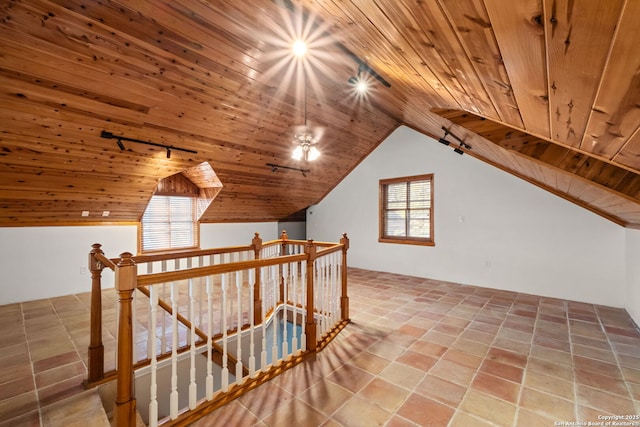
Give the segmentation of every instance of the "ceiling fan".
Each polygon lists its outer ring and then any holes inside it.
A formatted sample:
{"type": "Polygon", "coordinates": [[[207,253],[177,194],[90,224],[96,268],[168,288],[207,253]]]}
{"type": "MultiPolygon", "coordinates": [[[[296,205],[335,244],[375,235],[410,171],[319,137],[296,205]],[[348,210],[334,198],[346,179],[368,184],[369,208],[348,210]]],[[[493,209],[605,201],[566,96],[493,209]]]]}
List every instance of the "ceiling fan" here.
{"type": "Polygon", "coordinates": [[[304,118],[304,124],[299,126],[295,126],[293,141],[296,146],[292,154],[292,158],[296,160],[312,161],[317,159],[320,155],[320,151],[317,149],[316,145],[322,136],[324,130],[320,127],[315,127],[313,131],[308,125],[307,116],[307,92],[306,75],[303,88],[304,118]]]}

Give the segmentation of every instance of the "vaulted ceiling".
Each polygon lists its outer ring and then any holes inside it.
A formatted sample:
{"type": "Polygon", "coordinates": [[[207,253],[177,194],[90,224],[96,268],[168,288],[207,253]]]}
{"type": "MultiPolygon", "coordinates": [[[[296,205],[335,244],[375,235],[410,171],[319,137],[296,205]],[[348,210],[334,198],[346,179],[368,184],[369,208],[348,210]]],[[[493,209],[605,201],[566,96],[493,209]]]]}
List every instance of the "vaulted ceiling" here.
{"type": "Polygon", "coordinates": [[[155,0],[130,2],[123,0],[10,0],[0,3],[0,225],[30,225],[138,221],[159,180],[208,162],[224,186],[201,219],[205,222],[279,220],[317,203],[397,127],[403,124],[438,140],[446,129],[469,145],[465,152],[622,225],[640,229],[640,2],[632,0],[577,1],[573,0],[254,0],[155,0]],[[304,121],[305,86],[308,124],[319,137],[320,159],[307,163],[291,160],[294,133],[304,121]],[[373,87],[366,97],[358,96],[347,81],[360,68],[373,87]],[[303,34],[308,40],[310,52],[303,63],[290,57],[291,42],[303,34]],[[103,133],[175,147],[168,159],[164,148],[125,141],[122,151],[113,139],[102,138],[103,133]]]}

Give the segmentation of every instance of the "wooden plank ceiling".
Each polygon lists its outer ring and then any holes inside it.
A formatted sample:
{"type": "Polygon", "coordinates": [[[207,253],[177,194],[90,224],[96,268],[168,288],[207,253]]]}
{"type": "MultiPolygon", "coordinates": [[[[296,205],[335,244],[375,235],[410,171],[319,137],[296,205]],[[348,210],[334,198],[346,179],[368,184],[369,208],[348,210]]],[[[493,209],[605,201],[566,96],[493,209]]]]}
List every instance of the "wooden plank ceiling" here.
{"type": "Polygon", "coordinates": [[[289,217],[318,202],[398,126],[404,124],[438,140],[444,126],[473,148],[462,150],[626,227],[640,227],[640,2],[629,0],[576,1],[572,0],[418,0],[256,0],[252,2],[188,0],[111,1],[63,0],[19,0],[0,3],[0,226],[139,221],[159,179],[187,170],[196,170],[207,161],[224,186],[200,219],[204,222],[231,221],[271,221],[289,217]],[[319,139],[320,159],[306,163],[291,159],[294,133],[304,121],[305,85],[308,123],[319,139]],[[364,70],[373,87],[365,98],[357,96],[347,80],[356,73],[360,61],[391,85],[387,87],[364,70]],[[193,153],[172,150],[170,159],[162,148],[125,141],[122,152],[114,139],[101,138],[101,132],[197,151],[193,153]],[[308,36],[310,49],[305,68],[289,54],[292,41],[301,34],[308,36]]]}

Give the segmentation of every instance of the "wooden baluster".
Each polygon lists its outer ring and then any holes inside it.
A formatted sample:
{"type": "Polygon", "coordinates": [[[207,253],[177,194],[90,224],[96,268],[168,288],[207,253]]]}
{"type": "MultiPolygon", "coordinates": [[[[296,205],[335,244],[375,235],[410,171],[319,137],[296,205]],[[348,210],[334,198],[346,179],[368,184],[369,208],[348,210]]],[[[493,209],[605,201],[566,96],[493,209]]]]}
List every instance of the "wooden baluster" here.
{"type": "Polygon", "coordinates": [[[138,329],[137,314],[137,300],[135,290],[132,294],[132,330],[133,328],[132,334],[133,338],[132,355],[132,359],[135,364],[138,360],[137,336],[138,329]]]}
{"type": "Polygon", "coordinates": [[[340,240],[342,247],[342,254],[341,277],[341,320],[349,320],[349,301],[347,289],[347,252],[349,248],[349,240],[345,232],[340,240]]]}
{"type": "Polygon", "coordinates": [[[212,276],[207,276],[206,279],[207,301],[207,321],[208,325],[207,344],[207,366],[206,389],[206,399],[209,401],[213,399],[213,386],[212,363],[212,346],[213,324],[213,302],[212,297],[214,282],[212,276]]]}
{"type": "Polygon", "coordinates": [[[241,333],[243,313],[242,312],[242,296],[243,276],[242,271],[237,271],[236,274],[237,306],[237,311],[236,348],[236,368],[235,372],[236,380],[236,384],[239,385],[242,383],[243,377],[242,350],[242,346],[241,333]]]}
{"type": "Polygon", "coordinates": [[[103,265],[96,258],[97,254],[104,255],[100,244],[96,243],[92,245],[92,249],[89,254],[89,263],[88,267],[92,277],[91,298],[90,327],[90,344],[88,350],[88,382],[94,382],[104,378],[104,346],[102,340],[102,327],[101,276],[103,265]]]}
{"type": "MultiPolygon", "coordinates": [[[[196,372],[196,360],[195,315],[195,288],[194,279],[190,278],[188,281],[188,291],[190,307],[189,316],[191,322],[190,333],[190,372],[189,395],[189,409],[192,410],[196,408],[197,395],[196,372]]],[[[192,261],[190,257],[188,261],[192,261]]]]}
{"type": "Polygon", "coordinates": [[[282,264],[283,274],[284,287],[283,294],[283,315],[281,323],[283,325],[282,336],[282,360],[286,359],[289,353],[288,345],[287,322],[287,301],[288,295],[289,277],[289,273],[288,264],[282,264]]]}
{"type": "Polygon", "coordinates": [[[341,320],[340,308],[341,288],[341,274],[342,252],[338,252],[335,254],[335,258],[334,279],[335,283],[334,287],[333,312],[332,311],[333,319],[333,323],[336,324],[341,320]]]}
{"type": "Polygon", "coordinates": [[[178,398],[179,398],[177,386],[178,379],[177,364],[177,350],[179,342],[179,338],[178,321],[177,317],[179,304],[178,300],[179,298],[179,291],[177,287],[177,283],[173,282],[170,285],[172,308],[172,338],[171,361],[171,379],[170,402],[170,417],[172,420],[177,418],[178,414],[178,398]]]}
{"type": "Polygon", "coordinates": [[[298,275],[298,264],[299,263],[295,262],[291,264],[292,292],[292,318],[293,322],[292,333],[292,342],[291,349],[292,355],[298,351],[297,326],[297,297],[298,275]]]}
{"type": "Polygon", "coordinates": [[[149,427],[156,427],[158,423],[157,381],[157,365],[156,342],[155,332],[157,325],[157,317],[156,319],[158,300],[158,293],[159,289],[155,286],[149,286],[149,292],[150,325],[149,329],[150,333],[150,342],[149,342],[151,366],[150,394],[149,415],[149,427]]]}
{"type": "MultiPolygon", "coordinates": [[[[161,324],[162,328],[161,339],[161,349],[160,353],[164,355],[167,351],[166,331],[167,327],[166,323],[167,321],[167,315],[163,312],[161,312],[161,318],[162,322],[161,324]]],[[[166,300],[167,289],[166,288],[166,283],[162,283],[162,300],[166,300]]],[[[161,264],[161,272],[167,272],[167,261],[162,259],[161,264]]]]}
{"type": "Polygon", "coordinates": [[[314,315],[314,266],[316,258],[316,249],[313,240],[309,239],[305,247],[305,252],[307,256],[306,287],[306,321],[305,325],[306,343],[306,351],[315,352],[317,345],[316,325],[314,315]]]}
{"type": "Polygon", "coordinates": [[[227,393],[229,386],[228,352],[227,315],[226,311],[227,305],[228,272],[222,275],[222,302],[221,312],[223,339],[223,345],[222,368],[221,383],[222,391],[227,393]]]}
{"type": "MultiPolygon", "coordinates": [[[[267,348],[266,337],[267,332],[266,329],[266,324],[265,320],[266,312],[266,307],[263,303],[261,306],[262,331],[261,354],[261,363],[260,368],[263,372],[266,368],[267,364],[267,353],[266,346],[267,348]]],[[[262,280],[260,284],[262,288],[262,294],[265,295],[267,294],[266,289],[266,281],[268,280],[268,267],[263,267],[262,273],[267,273],[262,275],[262,280]]]]}
{"type": "MultiPolygon", "coordinates": [[[[203,291],[205,288],[205,279],[201,277],[197,279],[198,287],[198,326],[202,328],[203,318],[203,305],[205,301],[203,297],[203,291]]],[[[198,259],[198,267],[204,267],[204,257],[200,256],[198,259]]]]}
{"type": "Polygon", "coordinates": [[[278,349],[277,334],[278,324],[275,308],[277,304],[277,299],[275,295],[276,291],[275,289],[279,284],[280,272],[280,268],[274,265],[270,267],[271,271],[270,275],[272,279],[270,282],[272,290],[273,298],[273,306],[272,304],[273,309],[271,317],[273,335],[272,333],[271,363],[274,366],[278,360],[278,349]]]}
{"type": "Polygon", "coordinates": [[[306,297],[307,277],[307,270],[308,261],[302,261],[300,266],[301,278],[301,297],[300,297],[302,309],[301,327],[302,327],[300,342],[301,351],[305,352],[307,348],[306,327],[306,318],[307,310],[305,305],[307,301],[306,297]]]}
{"type": "MultiPolygon", "coordinates": [[[[256,266],[255,270],[255,274],[253,290],[253,310],[255,317],[255,324],[261,324],[263,320],[262,315],[262,311],[261,280],[261,268],[256,266]]],[[[254,259],[260,259],[260,256],[262,248],[262,240],[259,235],[259,233],[255,233],[254,237],[252,240],[252,245],[254,253],[254,259]]]]}
{"type": "Polygon", "coordinates": [[[315,287],[314,291],[317,297],[317,301],[319,320],[318,319],[319,325],[320,336],[323,336],[326,331],[326,323],[327,325],[326,317],[327,313],[326,304],[326,292],[327,288],[326,265],[327,257],[326,255],[315,260],[315,269],[317,273],[315,287]]]}
{"type": "Polygon", "coordinates": [[[116,268],[115,275],[115,285],[119,299],[118,346],[117,361],[118,365],[117,374],[117,385],[115,406],[115,426],[120,427],[129,427],[135,426],[136,403],[134,391],[132,314],[132,295],[137,285],[137,277],[136,266],[131,253],[125,252],[120,255],[121,259],[116,268]]]}
{"type": "MultiPolygon", "coordinates": [[[[155,337],[156,333],[155,329],[147,328],[147,357],[150,361],[156,351],[156,346],[151,347],[152,340],[155,341],[155,337]]],[[[157,310],[153,310],[152,304],[148,304],[148,318],[150,319],[157,316],[157,310]]],[[[147,262],[147,270],[146,274],[153,274],[153,262],[147,262]]],[[[156,296],[155,297],[157,302],[158,296],[158,290],[155,291],[156,296]]],[[[151,286],[148,291],[151,293],[151,286]]]]}
{"type": "Polygon", "coordinates": [[[249,296],[250,300],[249,307],[250,338],[249,357],[249,374],[251,378],[254,378],[256,374],[255,341],[255,301],[253,300],[255,293],[254,295],[255,280],[254,276],[257,269],[249,269],[249,296]]]}

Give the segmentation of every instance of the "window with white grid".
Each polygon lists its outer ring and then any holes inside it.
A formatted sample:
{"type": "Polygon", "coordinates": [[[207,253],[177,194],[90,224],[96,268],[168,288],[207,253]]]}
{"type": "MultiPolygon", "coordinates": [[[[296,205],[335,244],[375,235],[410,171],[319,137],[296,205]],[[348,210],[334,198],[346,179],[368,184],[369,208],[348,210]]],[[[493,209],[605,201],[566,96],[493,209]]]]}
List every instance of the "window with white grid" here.
{"type": "Polygon", "coordinates": [[[379,238],[380,242],[428,245],[434,245],[433,234],[433,174],[380,180],[380,229],[379,238]]]}

